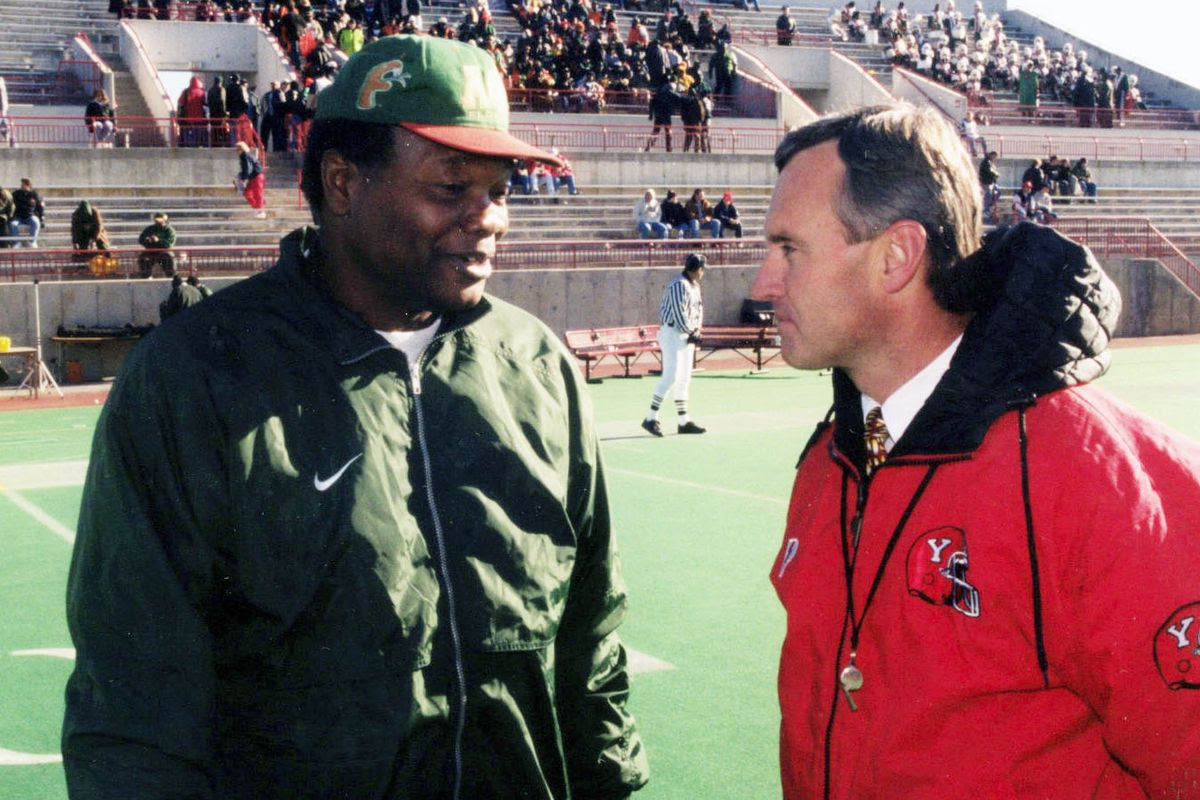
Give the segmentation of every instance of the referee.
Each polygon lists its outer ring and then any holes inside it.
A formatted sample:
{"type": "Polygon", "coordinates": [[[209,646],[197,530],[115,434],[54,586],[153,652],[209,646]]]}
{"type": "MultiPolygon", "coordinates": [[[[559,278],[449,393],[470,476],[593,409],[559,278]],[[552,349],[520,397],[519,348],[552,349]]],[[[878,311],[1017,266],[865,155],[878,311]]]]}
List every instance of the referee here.
{"type": "Polygon", "coordinates": [[[657,337],[662,354],[662,376],[655,388],[649,412],[641,426],[651,434],[660,438],[663,434],[658,418],[659,411],[668,392],[673,390],[678,417],[678,434],[702,434],[707,430],[689,419],[687,405],[689,384],[691,379],[695,345],[699,342],[703,316],[703,310],[700,286],[706,267],[706,257],[694,252],[687,257],[683,271],[666,288],[660,306],[660,326],[657,337]]]}

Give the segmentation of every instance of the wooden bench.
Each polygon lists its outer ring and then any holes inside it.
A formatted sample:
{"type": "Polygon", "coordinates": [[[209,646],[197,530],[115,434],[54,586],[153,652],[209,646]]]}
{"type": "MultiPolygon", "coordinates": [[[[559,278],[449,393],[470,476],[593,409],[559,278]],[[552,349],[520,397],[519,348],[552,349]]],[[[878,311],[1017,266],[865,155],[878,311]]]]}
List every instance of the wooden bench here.
{"type": "Polygon", "coordinates": [[[567,347],[585,364],[585,379],[589,382],[599,382],[591,376],[591,367],[609,357],[623,366],[624,377],[642,377],[630,374],[632,367],[644,353],[651,353],[662,363],[657,340],[658,324],[607,328],[597,328],[566,331],[564,336],[567,347]]]}
{"type": "Polygon", "coordinates": [[[756,372],[761,372],[766,364],[780,355],[779,346],[778,331],[776,327],[747,325],[739,326],[707,326],[702,327],[700,341],[696,353],[696,364],[720,350],[732,350],[753,364],[756,372]],[[769,355],[764,358],[764,350],[775,350],[769,355]]]}

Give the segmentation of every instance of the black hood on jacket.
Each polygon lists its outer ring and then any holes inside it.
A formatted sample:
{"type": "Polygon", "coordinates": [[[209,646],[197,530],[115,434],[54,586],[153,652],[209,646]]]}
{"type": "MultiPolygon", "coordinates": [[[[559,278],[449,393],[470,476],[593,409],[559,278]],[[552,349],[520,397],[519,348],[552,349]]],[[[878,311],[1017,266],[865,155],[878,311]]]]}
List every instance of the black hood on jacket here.
{"type": "MultiPolygon", "coordinates": [[[[945,295],[954,312],[975,312],[949,368],[920,412],[891,451],[891,455],[952,455],[972,452],[979,446],[992,422],[1007,410],[1032,403],[1036,397],[1061,388],[1093,381],[1107,371],[1111,358],[1108,348],[1120,310],[1120,294],[1089,250],[1049,228],[1025,222],[988,233],[980,250],[955,267],[971,279],[958,281],[945,295]]],[[[863,427],[860,392],[843,370],[834,370],[835,444],[858,464],[863,460],[863,427]]]]}

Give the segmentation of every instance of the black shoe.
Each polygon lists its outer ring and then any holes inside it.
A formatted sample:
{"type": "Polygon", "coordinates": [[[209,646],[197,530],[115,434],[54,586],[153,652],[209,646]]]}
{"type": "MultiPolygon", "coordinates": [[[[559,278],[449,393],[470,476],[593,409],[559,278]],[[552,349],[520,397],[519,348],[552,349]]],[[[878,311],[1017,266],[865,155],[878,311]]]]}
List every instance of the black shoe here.
{"type": "Polygon", "coordinates": [[[662,437],[663,435],[659,421],[644,419],[641,424],[641,427],[654,436],[658,437],[662,437]]]}
{"type": "Polygon", "coordinates": [[[688,423],[678,426],[677,432],[680,434],[702,434],[706,432],[706,429],[690,421],[688,423]]]}

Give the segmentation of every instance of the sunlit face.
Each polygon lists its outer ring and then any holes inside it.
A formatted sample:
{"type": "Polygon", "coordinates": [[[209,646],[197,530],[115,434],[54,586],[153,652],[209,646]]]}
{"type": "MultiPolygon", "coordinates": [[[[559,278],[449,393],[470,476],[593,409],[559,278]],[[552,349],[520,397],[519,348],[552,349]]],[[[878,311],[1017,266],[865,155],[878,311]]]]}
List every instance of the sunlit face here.
{"type": "Polygon", "coordinates": [[[480,302],[487,278],[491,276],[497,241],[508,230],[507,187],[513,164],[509,159],[479,156],[443,146],[398,128],[393,137],[393,160],[386,167],[366,170],[351,204],[351,213],[343,218],[349,236],[350,264],[384,307],[411,315],[426,312],[436,314],[469,308],[480,302]]]}
{"type": "Polygon", "coordinates": [[[872,276],[868,265],[871,241],[849,244],[846,230],[834,212],[842,187],[845,170],[832,140],[797,153],[781,172],[770,203],[765,224],[769,250],[752,287],[752,297],[773,302],[784,359],[796,368],[815,369],[837,366],[853,372],[872,333],[872,276]]]}

